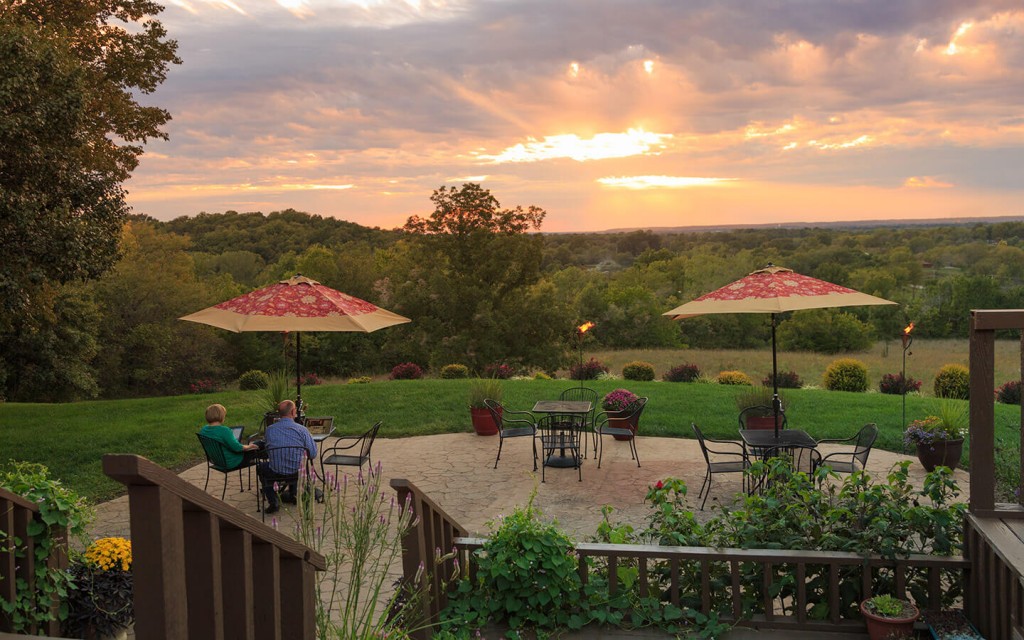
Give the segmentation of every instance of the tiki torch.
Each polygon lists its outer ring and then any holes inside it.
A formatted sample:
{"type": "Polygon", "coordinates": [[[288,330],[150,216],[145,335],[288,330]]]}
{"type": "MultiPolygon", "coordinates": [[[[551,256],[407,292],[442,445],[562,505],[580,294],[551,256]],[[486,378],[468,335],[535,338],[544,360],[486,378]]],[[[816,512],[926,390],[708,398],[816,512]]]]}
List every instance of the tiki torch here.
{"type": "MultiPolygon", "coordinates": [[[[911,333],[915,326],[912,320],[903,330],[901,336],[903,357],[902,360],[901,383],[902,401],[902,427],[905,432],[906,426],[906,396],[908,384],[906,373],[906,358],[913,353],[909,351],[913,341],[911,333]]],[[[906,446],[904,443],[904,453],[906,446]]]]}
{"type": "Polygon", "coordinates": [[[577,327],[576,332],[578,346],[579,366],[580,386],[583,387],[583,341],[586,333],[595,326],[595,323],[588,321],[577,327]]]}

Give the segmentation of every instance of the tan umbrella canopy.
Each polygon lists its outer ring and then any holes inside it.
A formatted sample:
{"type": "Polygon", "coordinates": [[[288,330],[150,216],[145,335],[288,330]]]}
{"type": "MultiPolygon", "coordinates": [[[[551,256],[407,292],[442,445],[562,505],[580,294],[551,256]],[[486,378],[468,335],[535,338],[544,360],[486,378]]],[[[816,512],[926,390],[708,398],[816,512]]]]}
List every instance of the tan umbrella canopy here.
{"type": "MultiPolygon", "coordinates": [[[[899,304],[894,302],[821,280],[796,273],[789,269],[775,266],[770,263],[763,269],[757,270],[742,278],[663,314],[678,319],[708,314],[743,313],[770,313],[772,334],[773,403],[776,414],[780,411],[777,382],[776,313],[820,308],[837,307],[899,304]]],[[[776,419],[776,433],[779,427],[776,419]]]]}
{"type": "Polygon", "coordinates": [[[373,304],[327,287],[312,279],[297,275],[290,278],[185,316],[179,319],[209,325],[235,332],[252,331],[296,331],[296,345],[297,404],[301,405],[301,390],[300,331],[372,332],[385,327],[410,322],[410,319],[380,308],[373,304]]]}

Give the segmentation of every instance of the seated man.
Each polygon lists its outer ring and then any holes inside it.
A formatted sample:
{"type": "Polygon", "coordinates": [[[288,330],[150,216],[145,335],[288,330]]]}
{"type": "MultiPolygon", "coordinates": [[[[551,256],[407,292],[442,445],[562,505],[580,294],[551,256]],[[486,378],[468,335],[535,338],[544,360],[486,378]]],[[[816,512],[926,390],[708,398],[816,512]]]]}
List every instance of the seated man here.
{"type": "MultiPolygon", "coordinates": [[[[314,459],[317,454],[317,447],[308,430],[302,425],[294,421],[297,414],[295,402],[289,400],[283,400],[278,407],[280,418],[266,429],[266,448],[270,450],[280,447],[303,447],[309,459],[314,459]]],[[[271,468],[271,463],[262,466],[261,474],[264,478],[263,489],[268,505],[265,512],[270,515],[279,509],[278,497],[274,489],[275,476],[294,475],[301,471],[304,460],[302,455],[296,450],[292,450],[279,458],[275,458],[270,462],[283,468],[271,468]]],[[[295,504],[297,491],[296,482],[287,482],[288,486],[282,491],[281,500],[295,504]]]]}
{"type": "Polygon", "coordinates": [[[254,444],[242,444],[235,437],[231,429],[223,425],[226,418],[226,410],[224,406],[219,404],[213,404],[206,409],[205,416],[207,423],[200,431],[200,435],[216,440],[223,445],[224,458],[229,470],[249,465],[257,454],[258,446],[254,444]]]}

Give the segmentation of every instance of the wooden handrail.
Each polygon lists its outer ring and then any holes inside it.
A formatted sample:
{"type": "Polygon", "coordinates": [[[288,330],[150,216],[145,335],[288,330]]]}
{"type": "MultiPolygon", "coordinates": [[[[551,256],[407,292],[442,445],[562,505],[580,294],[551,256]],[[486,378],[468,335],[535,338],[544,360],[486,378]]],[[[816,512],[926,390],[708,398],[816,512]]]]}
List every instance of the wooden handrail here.
{"type": "MultiPolygon", "coordinates": [[[[15,602],[17,597],[17,582],[22,579],[29,590],[34,590],[37,571],[35,545],[35,539],[28,534],[29,524],[40,517],[38,504],[0,487],[0,532],[6,535],[0,541],[0,600],[15,602]],[[14,537],[20,541],[18,548],[12,543],[14,537]]],[[[46,562],[46,567],[51,570],[64,570],[68,567],[67,531],[65,527],[51,526],[48,533],[56,542],[46,562]]],[[[25,631],[34,634],[41,632],[55,636],[60,633],[60,623],[57,617],[60,604],[59,598],[55,594],[49,606],[53,619],[40,628],[33,627],[25,631]]],[[[4,614],[0,612],[0,632],[13,631],[12,621],[4,614]]]]}
{"type": "Polygon", "coordinates": [[[225,637],[314,640],[315,632],[315,571],[327,568],[324,556],[202,491],[146,458],[128,454],[108,454],[103,457],[103,472],[128,487],[133,553],[134,600],[137,638],[213,640],[225,637]]]}
{"type": "Polygon", "coordinates": [[[438,623],[440,611],[447,605],[447,595],[443,577],[453,575],[458,567],[466,567],[469,561],[468,551],[464,551],[444,561],[438,561],[435,555],[439,549],[442,554],[447,554],[456,548],[455,541],[459,536],[465,536],[469,533],[440,507],[407,479],[391,479],[390,486],[397,492],[399,504],[404,508],[411,508],[415,517],[413,525],[403,539],[403,577],[406,588],[416,589],[417,595],[413,604],[418,610],[417,629],[409,634],[416,639],[429,638],[430,629],[420,624],[432,625],[438,623]]]}
{"type": "MultiPolygon", "coordinates": [[[[929,602],[923,604],[925,609],[941,609],[942,571],[967,573],[972,563],[960,556],[938,556],[915,554],[893,559],[880,556],[836,551],[750,549],[593,543],[575,544],[579,575],[584,586],[590,577],[586,558],[601,558],[608,562],[609,596],[618,592],[616,568],[623,559],[638,561],[640,595],[645,598],[652,593],[648,580],[651,574],[648,560],[666,560],[672,568],[668,590],[672,604],[679,606],[681,599],[680,577],[687,569],[699,571],[701,578],[699,596],[703,613],[709,612],[713,595],[709,573],[713,563],[729,564],[731,586],[731,614],[720,619],[742,626],[827,632],[864,626],[860,620],[842,619],[839,607],[839,569],[861,567],[867,571],[860,578],[864,597],[870,597],[871,569],[885,568],[893,570],[895,581],[894,596],[906,597],[907,571],[911,569],[927,570],[929,583],[929,602]],[[808,566],[828,567],[830,619],[813,621],[807,615],[809,603],[804,586],[808,566]],[[743,618],[740,566],[744,563],[762,564],[765,575],[763,613],[743,618]],[[790,603],[793,614],[779,613],[769,588],[774,567],[791,564],[796,574],[797,587],[790,603]]],[[[484,546],[487,538],[459,537],[454,543],[472,557],[471,552],[484,546]]],[[[474,568],[470,566],[463,569],[470,573],[474,568]]]]}
{"type": "MultiPolygon", "coordinates": [[[[610,596],[618,589],[615,568],[622,558],[637,562],[639,569],[638,580],[642,598],[652,594],[649,579],[654,575],[648,561],[659,560],[669,562],[671,583],[667,592],[673,604],[679,605],[681,597],[680,578],[686,572],[700,571],[699,599],[702,611],[710,611],[713,596],[710,575],[713,564],[729,564],[731,590],[731,614],[721,619],[744,626],[828,632],[863,627],[862,621],[841,619],[839,588],[840,570],[861,568],[860,588],[863,593],[870,594],[873,569],[888,569],[892,571],[895,595],[905,596],[908,585],[908,570],[927,571],[929,606],[938,607],[943,584],[951,578],[942,572],[953,572],[953,580],[967,582],[964,575],[970,573],[971,562],[959,556],[936,556],[916,554],[894,559],[848,552],[756,549],[732,549],[591,543],[578,543],[575,547],[581,581],[587,584],[589,567],[587,558],[603,558],[608,562],[610,596]],[[764,613],[744,620],[741,598],[741,569],[745,563],[763,566],[765,576],[764,593],[769,594],[773,569],[787,564],[795,574],[796,586],[790,600],[792,615],[776,611],[776,603],[767,594],[763,603],[764,613]],[[826,567],[830,618],[826,620],[809,619],[806,582],[809,567],[826,567]]],[[[454,545],[460,574],[465,577],[475,574],[474,551],[486,544],[486,538],[471,537],[445,512],[407,480],[398,479],[390,481],[403,502],[408,499],[420,521],[403,540],[403,563],[406,581],[418,587],[425,623],[434,624],[447,599],[444,581],[424,576],[432,567],[437,575],[451,575],[454,564],[449,561],[433,567],[431,552],[437,547],[447,554],[454,545]]],[[[428,629],[423,629],[414,634],[419,638],[427,637],[428,629]]]]}

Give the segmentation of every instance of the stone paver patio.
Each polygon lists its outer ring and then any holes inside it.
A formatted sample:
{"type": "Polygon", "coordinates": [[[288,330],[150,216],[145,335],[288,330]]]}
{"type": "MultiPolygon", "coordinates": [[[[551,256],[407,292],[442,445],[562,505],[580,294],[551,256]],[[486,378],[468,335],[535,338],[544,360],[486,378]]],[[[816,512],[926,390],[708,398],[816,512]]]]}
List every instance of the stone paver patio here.
{"type": "MultiPolygon", "coordinates": [[[[535,503],[547,516],[556,518],[562,528],[579,540],[594,533],[601,519],[600,506],[611,505],[615,510],[613,519],[641,526],[650,508],[643,501],[649,486],[671,475],[687,481],[691,507],[700,507],[696,497],[705,473],[705,464],[696,439],[639,437],[637,441],[642,467],[638,468],[629,456],[628,443],[607,440],[601,470],[593,457],[584,461],[582,483],[574,469],[547,468],[545,484],[540,482],[540,470],[533,474],[529,439],[521,438],[507,440],[497,469],[493,469],[498,437],[479,437],[470,432],[394,439],[378,439],[373,448],[374,460],[382,462],[385,479],[402,478],[410,480],[473,535],[488,533],[487,522],[527,502],[533,488],[538,489],[535,503]]],[[[91,530],[92,537],[130,535],[127,496],[97,506],[97,518],[91,530]]],[[[876,449],[871,452],[868,468],[876,480],[881,479],[898,460],[913,459],[911,478],[918,487],[926,472],[914,458],[876,449]]],[[[257,518],[255,476],[252,491],[239,492],[237,474],[228,475],[226,502],[257,518]]],[[[709,518],[715,501],[728,500],[741,488],[738,475],[717,476],[706,511],[696,513],[699,519],[709,518]]],[[[205,464],[199,464],[179,474],[188,481],[202,488],[206,475],[205,464]]],[[[208,491],[219,497],[224,476],[212,471],[208,491]]],[[[955,473],[966,501],[969,476],[961,469],[955,473]]],[[[286,523],[294,507],[283,505],[278,517],[286,523]]]]}

